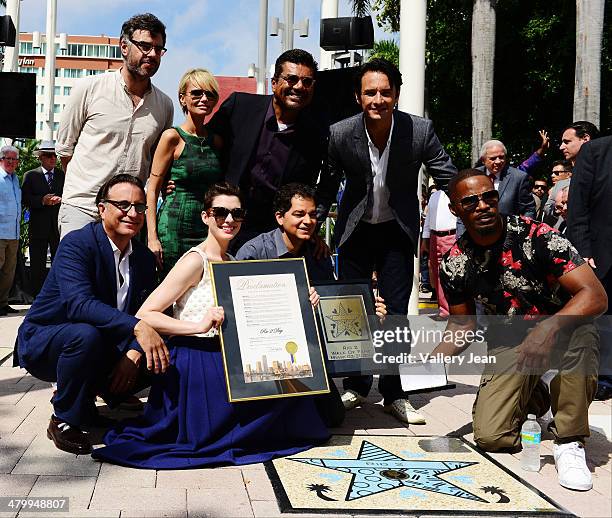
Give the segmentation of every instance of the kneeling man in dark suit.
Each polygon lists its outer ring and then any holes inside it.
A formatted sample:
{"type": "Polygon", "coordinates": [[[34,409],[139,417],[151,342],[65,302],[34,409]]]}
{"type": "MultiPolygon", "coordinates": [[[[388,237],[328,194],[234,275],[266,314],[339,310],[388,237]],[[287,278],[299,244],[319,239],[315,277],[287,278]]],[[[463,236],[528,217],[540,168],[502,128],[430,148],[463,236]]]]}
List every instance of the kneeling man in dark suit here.
{"type": "Polygon", "coordinates": [[[123,173],[112,178],[101,187],[96,199],[100,220],[68,234],[61,242],[47,279],[18,331],[17,348],[19,365],[41,380],[57,382],[57,390],[52,400],[54,408],[47,434],[59,449],[78,454],[91,453],[91,445],[81,426],[95,423],[97,416],[95,401],[96,393],[119,397],[131,393],[138,385],[138,376],[144,374],[144,356],[146,356],[146,368],[156,373],[165,371],[168,365],[169,353],[161,337],[153,328],[133,316],[144,298],[154,286],[155,270],[154,255],[134,238],[143,226],[146,208],[143,184],[138,178],[123,173]]]}

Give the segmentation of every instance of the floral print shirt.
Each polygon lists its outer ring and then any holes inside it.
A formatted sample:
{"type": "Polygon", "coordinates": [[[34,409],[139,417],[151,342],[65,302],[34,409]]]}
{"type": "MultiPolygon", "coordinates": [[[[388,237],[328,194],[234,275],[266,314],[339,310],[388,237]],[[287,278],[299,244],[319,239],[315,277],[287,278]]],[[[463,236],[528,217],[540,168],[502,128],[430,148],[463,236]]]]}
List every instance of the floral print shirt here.
{"type": "Polygon", "coordinates": [[[465,303],[471,299],[482,303],[486,314],[513,316],[522,315],[524,320],[542,315],[552,315],[562,308],[571,297],[561,287],[557,279],[584,263],[574,246],[556,230],[545,224],[523,216],[507,216],[505,220],[505,231],[498,242],[488,247],[477,246],[466,231],[444,257],[440,267],[441,283],[450,305],[465,303]]]}

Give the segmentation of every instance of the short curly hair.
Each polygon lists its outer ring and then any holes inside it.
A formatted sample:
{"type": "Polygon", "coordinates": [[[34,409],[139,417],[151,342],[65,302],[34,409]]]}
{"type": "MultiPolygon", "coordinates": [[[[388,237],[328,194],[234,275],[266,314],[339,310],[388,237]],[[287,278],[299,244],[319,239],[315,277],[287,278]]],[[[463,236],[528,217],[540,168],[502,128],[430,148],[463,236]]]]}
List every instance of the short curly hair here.
{"type": "Polygon", "coordinates": [[[140,30],[145,30],[151,33],[152,36],[162,35],[163,45],[166,43],[166,27],[156,16],[150,13],[136,14],[124,22],[121,29],[120,41],[128,41],[132,38],[135,31],[140,30]]]}

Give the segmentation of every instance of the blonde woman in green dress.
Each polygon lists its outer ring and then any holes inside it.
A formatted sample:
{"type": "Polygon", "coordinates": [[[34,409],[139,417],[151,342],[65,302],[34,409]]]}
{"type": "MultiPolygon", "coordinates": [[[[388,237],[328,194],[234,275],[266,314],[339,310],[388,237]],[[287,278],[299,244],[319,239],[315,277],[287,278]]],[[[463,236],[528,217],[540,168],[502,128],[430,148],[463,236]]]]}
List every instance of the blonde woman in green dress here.
{"type": "Polygon", "coordinates": [[[162,279],[186,251],[200,243],[207,236],[207,227],[203,224],[201,214],[204,195],[210,186],[222,180],[223,176],[218,155],[221,144],[221,139],[205,130],[205,120],[212,112],[219,99],[217,80],[206,69],[191,69],[184,74],[179,83],[178,98],[186,118],[182,125],[165,130],[161,137],[154,156],[147,192],[147,224],[148,246],[155,255],[162,279]],[[175,187],[174,191],[166,197],[160,208],[156,210],[159,193],[166,180],[173,180],[175,187]]]}

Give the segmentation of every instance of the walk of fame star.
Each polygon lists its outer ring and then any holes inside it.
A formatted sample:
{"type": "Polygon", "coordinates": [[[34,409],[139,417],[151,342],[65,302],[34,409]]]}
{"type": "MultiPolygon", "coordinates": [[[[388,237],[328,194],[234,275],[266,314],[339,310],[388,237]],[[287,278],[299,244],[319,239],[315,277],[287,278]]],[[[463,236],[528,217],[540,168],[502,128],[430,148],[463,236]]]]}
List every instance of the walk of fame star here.
{"type": "Polygon", "coordinates": [[[290,460],[335,470],[346,473],[352,473],[352,477],[345,500],[350,501],[402,487],[409,487],[455,497],[487,503],[487,501],[451,483],[441,479],[438,475],[476,464],[477,462],[406,460],[365,440],[362,444],[357,459],[324,458],[290,458],[290,460]]]}
{"type": "Polygon", "coordinates": [[[343,335],[346,336],[360,336],[363,334],[360,323],[360,317],[349,308],[345,308],[341,301],[338,308],[334,308],[331,315],[326,315],[325,317],[333,322],[331,326],[332,336],[336,338],[343,335]]]}

